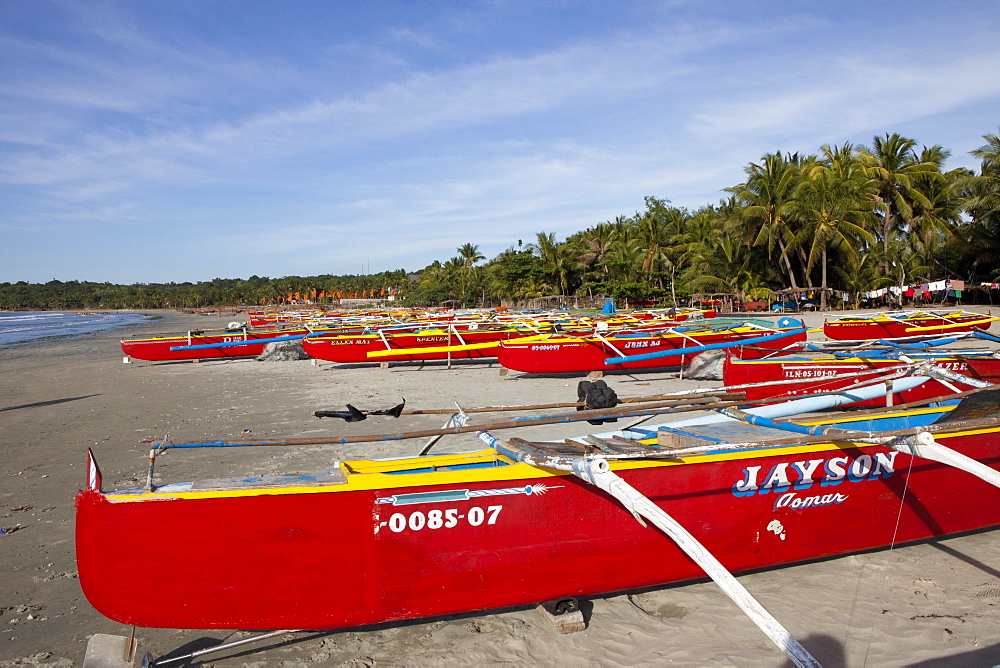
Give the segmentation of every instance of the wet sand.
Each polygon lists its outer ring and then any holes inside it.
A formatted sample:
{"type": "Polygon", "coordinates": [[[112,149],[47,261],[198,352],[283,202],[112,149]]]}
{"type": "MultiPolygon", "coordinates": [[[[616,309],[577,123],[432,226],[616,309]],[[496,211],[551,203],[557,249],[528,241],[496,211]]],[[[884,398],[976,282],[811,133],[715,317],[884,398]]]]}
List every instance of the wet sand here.
{"type": "MultiPolygon", "coordinates": [[[[95,633],[126,635],[132,630],[102,617],[86,602],[75,575],[73,499],[84,483],[86,448],[94,448],[108,489],[142,484],[149,441],[283,437],[393,432],[441,427],[446,416],[373,417],[359,424],[314,418],[313,410],[343,409],[347,402],[366,410],[390,408],[405,397],[409,409],[575,401],[578,376],[531,377],[513,372],[503,377],[497,364],[459,363],[449,370],[444,363],[340,366],[326,362],[258,362],[251,359],[169,363],[123,362],[116,331],[77,340],[0,350],[0,527],[21,527],[0,537],[3,588],[0,592],[0,665],[81,665],[89,636],[95,633]]],[[[240,666],[359,665],[789,665],[785,658],[711,581],[586,599],[587,630],[560,636],[530,607],[365,628],[291,635],[194,661],[198,665],[240,666]]],[[[740,576],[741,583],[825,665],[984,666],[1000,663],[1000,532],[992,531],[740,576]]],[[[324,468],[330,460],[415,454],[427,439],[284,450],[257,448],[171,452],[157,463],[157,476],[170,481],[324,468]]],[[[244,632],[136,629],[140,650],[160,659],[249,635],[244,632]]],[[[606,375],[607,382],[622,397],[646,396],[720,383],[678,380],[675,372],[606,375]]],[[[154,333],[221,326],[235,317],[164,312],[164,319],[123,331],[154,333]]],[[[580,436],[600,429],[583,423],[502,432],[538,439],[580,436]]],[[[435,449],[452,451],[479,448],[473,436],[448,436],[435,449]]],[[[156,545],[136,545],[156,568],[156,545]]],[[[822,316],[810,315],[809,324],[822,323],[822,316]]]]}

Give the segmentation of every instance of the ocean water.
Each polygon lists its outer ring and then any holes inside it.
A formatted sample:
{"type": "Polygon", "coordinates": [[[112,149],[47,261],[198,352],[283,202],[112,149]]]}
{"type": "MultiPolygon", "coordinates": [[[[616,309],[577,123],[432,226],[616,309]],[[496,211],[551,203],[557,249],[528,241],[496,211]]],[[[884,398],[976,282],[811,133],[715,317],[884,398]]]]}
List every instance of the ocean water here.
{"type": "Polygon", "coordinates": [[[56,312],[32,312],[0,311],[0,348],[84,337],[98,332],[147,321],[152,317],[136,313],[92,313],[56,312]]]}

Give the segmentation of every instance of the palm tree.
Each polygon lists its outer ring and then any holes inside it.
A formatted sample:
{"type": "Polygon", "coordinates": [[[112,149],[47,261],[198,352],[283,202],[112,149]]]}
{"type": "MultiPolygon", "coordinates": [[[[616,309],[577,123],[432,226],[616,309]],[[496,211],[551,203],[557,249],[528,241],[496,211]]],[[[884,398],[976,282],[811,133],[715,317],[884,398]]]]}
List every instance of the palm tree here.
{"type": "Polygon", "coordinates": [[[970,195],[965,206],[974,222],[995,226],[1000,225],[1000,135],[983,135],[987,143],[969,153],[981,160],[981,171],[979,175],[967,180],[970,195]]]}
{"type": "Polygon", "coordinates": [[[871,249],[866,249],[856,253],[845,254],[845,265],[834,265],[833,272],[839,278],[839,282],[853,297],[853,305],[856,310],[861,307],[860,300],[863,293],[892,285],[893,279],[880,272],[878,265],[877,254],[871,249]]]}
{"type": "Polygon", "coordinates": [[[799,179],[799,155],[783,157],[779,152],[764,156],[760,165],[752,163],[744,169],[748,177],[746,182],[725,190],[733,193],[740,208],[742,224],[732,224],[731,229],[742,237],[748,248],[760,245],[766,245],[769,256],[774,257],[777,253],[780,263],[784,266],[791,288],[798,288],[791,262],[789,244],[795,236],[788,215],[792,194],[799,179]]]}
{"type": "Polygon", "coordinates": [[[553,283],[557,285],[562,295],[567,295],[569,291],[570,280],[573,273],[575,259],[573,252],[567,244],[560,244],[555,241],[555,234],[540,232],[536,235],[537,243],[532,245],[533,249],[541,259],[543,268],[553,283]]]}
{"type": "Polygon", "coordinates": [[[883,250],[883,272],[889,274],[890,259],[889,247],[893,232],[906,230],[913,217],[913,206],[930,207],[928,199],[915,185],[915,179],[936,170],[935,164],[921,162],[914,151],[917,141],[895,134],[887,134],[883,137],[874,136],[872,148],[862,148],[858,155],[867,167],[869,176],[876,186],[875,199],[881,212],[881,227],[880,234],[883,250]]]}
{"type": "Polygon", "coordinates": [[[459,256],[462,260],[465,267],[470,268],[480,261],[485,259],[485,256],[480,253],[478,244],[465,243],[457,249],[459,256]]]}
{"type": "Polygon", "coordinates": [[[938,165],[938,172],[918,176],[915,181],[917,188],[927,197],[927,204],[918,203],[913,206],[913,215],[906,238],[922,263],[939,262],[939,250],[949,239],[953,238],[962,221],[961,215],[963,204],[962,190],[970,174],[970,171],[961,168],[942,173],[941,169],[950,152],[938,146],[924,148],[921,154],[921,161],[938,165]]]}
{"type": "Polygon", "coordinates": [[[579,236],[579,240],[583,247],[578,259],[592,269],[598,267],[606,274],[610,271],[603,262],[619,232],[619,228],[610,222],[598,224],[598,225],[585,231],[579,236]]]}
{"type": "MultiPolygon", "coordinates": [[[[967,176],[959,182],[967,195],[963,208],[971,218],[971,223],[961,227],[960,255],[971,259],[968,276],[972,280],[980,267],[1000,266],[1000,135],[982,135],[987,143],[969,153],[981,160],[980,174],[967,176]]],[[[990,278],[1000,277],[999,269],[990,278]]]]}
{"type": "Polygon", "coordinates": [[[805,224],[798,240],[808,249],[806,272],[810,272],[818,261],[821,267],[821,295],[820,308],[825,310],[828,285],[828,251],[832,247],[849,255],[856,253],[862,242],[873,243],[874,235],[866,229],[870,222],[874,206],[870,198],[870,184],[863,166],[856,164],[836,170],[821,164],[814,167],[796,189],[791,211],[805,224]]]}

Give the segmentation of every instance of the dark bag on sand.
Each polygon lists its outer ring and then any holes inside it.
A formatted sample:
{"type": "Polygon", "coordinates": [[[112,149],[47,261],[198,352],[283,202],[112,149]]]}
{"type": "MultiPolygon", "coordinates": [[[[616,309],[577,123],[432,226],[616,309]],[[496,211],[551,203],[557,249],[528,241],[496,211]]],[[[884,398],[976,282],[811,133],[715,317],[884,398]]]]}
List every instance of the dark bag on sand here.
{"type": "MultiPolygon", "coordinates": [[[[618,405],[618,396],[602,379],[595,381],[580,381],[578,385],[578,401],[583,402],[584,406],[578,406],[576,411],[608,408],[612,408],[618,405]]],[[[608,422],[617,422],[616,418],[588,420],[589,424],[599,425],[608,422]]]]}

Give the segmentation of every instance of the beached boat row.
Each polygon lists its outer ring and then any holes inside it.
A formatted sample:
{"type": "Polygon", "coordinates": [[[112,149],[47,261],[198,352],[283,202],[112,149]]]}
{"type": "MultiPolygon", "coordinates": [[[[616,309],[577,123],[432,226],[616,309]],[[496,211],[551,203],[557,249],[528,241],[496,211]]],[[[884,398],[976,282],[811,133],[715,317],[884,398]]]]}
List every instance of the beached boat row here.
{"type": "Polygon", "coordinates": [[[922,313],[918,318],[893,313],[826,321],[841,342],[864,336],[866,344],[845,349],[811,345],[801,321],[706,320],[697,324],[648,318],[595,322],[554,316],[530,321],[340,322],[335,329],[305,330],[302,346],[315,357],[341,362],[495,356],[503,366],[535,374],[649,368],[680,364],[707,350],[725,351],[723,387],[602,409],[491,423],[459,411],[438,434],[474,433],[488,449],[437,455],[372,460],[335,461],[318,473],[153,484],[156,456],[172,448],[310,445],[429,436],[431,432],[297,438],[262,441],[157,444],[151,452],[145,487],[105,491],[97,462],[89,456],[87,486],[77,497],[77,559],[81,586],[94,608],[123,624],[167,628],[330,629],[527,604],[691,580],[708,574],[797,666],[818,664],[730,574],[1000,526],[1000,389],[1000,353],[990,348],[948,348],[973,336],[997,343],[985,330],[994,318],[980,314],[922,313]],[[498,436],[505,427],[689,412],[697,416],[651,424],[635,422],[618,431],[545,442],[498,436]],[[149,556],[133,547],[157,544],[156,569],[149,569],[149,556]]]}
{"type": "MultiPolygon", "coordinates": [[[[790,318],[774,320],[717,318],[715,313],[693,310],[680,312],[646,311],[597,317],[563,312],[508,314],[464,314],[373,312],[286,317],[284,323],[271,322],[257,327],[236,321],[221,331],[192,330],[184,333],[122,338],[121,349],[130,358],[155,361],[259,356],[267,344],[302,338],[305,353],[317,359],[341,363],[475,359],[497,359],[504,368],[531,373],[585,372],[684,365],[702,349],[740,345],[743,357],[759,356],[751,348],[785,350],[793,343],[805,341],[807,333],[800,321],[790,318]]],[[[995,319],[984,314],[915,312],[852,316],[826,320],[823,335],[838,341],[898,340],[921,339],[931,336],[986,330],[995,319]]]]}
{"type": "Polygon", "coordinates": [[[234,321],[222,330],[194,330],[186,332],[124,337],[120,343],[122,351],[130,358],[152,361],[166,361],[247,357],[260,355],[266,344],[309,337],[308,352],[319,359],[348,362],[370,361],[368,353],[390,350],[418,349],[403,355],[400,359],[439,359],[493,357],[497,356],[475,351],[495,347],[503,340],[559,331],[568,332],[612,331],[628,327],[634,330],[651,330],[714,316],[714,312],[692,309],[670,314],[652,311],[607,315],[555,312],[513,314],[501,313],[477,313],[467,314],[364,312],[334,316],[326,314],[269,323],[259,326],[234,321]],[[344,352],[329,352],[335,348],[344,352]]]}

